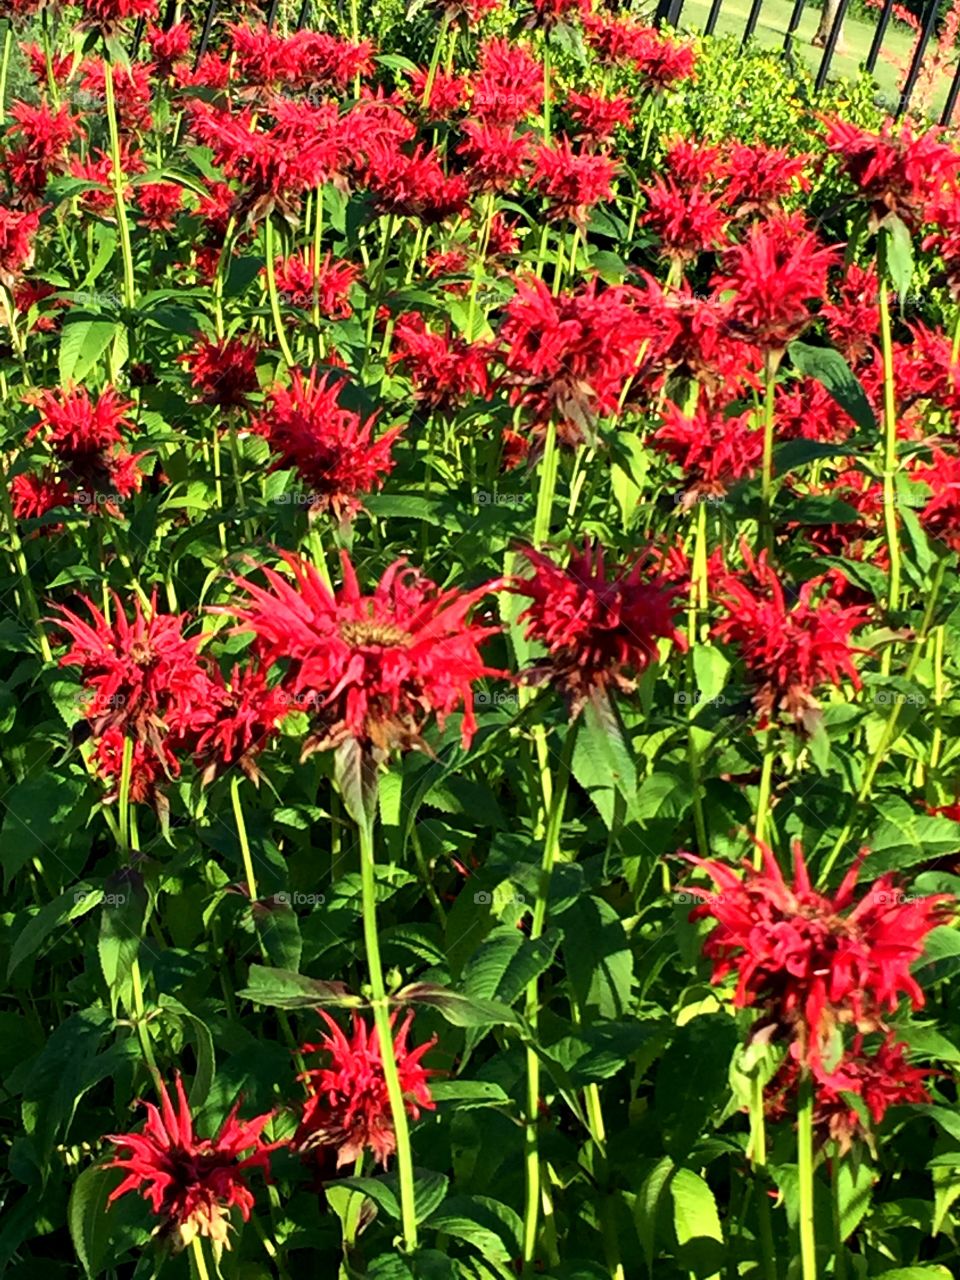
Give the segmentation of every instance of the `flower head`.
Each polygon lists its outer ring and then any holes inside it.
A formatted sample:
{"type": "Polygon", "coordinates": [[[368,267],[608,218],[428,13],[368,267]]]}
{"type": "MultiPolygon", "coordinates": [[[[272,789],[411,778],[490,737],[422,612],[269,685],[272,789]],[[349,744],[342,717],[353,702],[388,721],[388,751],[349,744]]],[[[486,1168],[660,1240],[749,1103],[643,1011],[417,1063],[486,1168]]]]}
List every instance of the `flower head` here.
{"type": "Polygon", "coordinates": [[[109,1203],[137,1189],[160,1220],[157,1230],[171,1237],[180,1249],[198,1236],[209,1238],[215,1245],[228,1247],[229,1211],[236,1206],[246,1222],[255,1203],[244,1174],[255,1167],[268,1172],[268,1147],[262,1141],[262,1131],[273,1115],[269,1112],[248,1121],[238,1121],[239,1101],[228,1114],[215,1138],[199,1138],[195,1133],[190,1109],[179,1074],[175,1076],[176,1108],[164,1084],[159,1083],[160,1107],[144,1102],[148,1117],[142,1132],[106,1135],[119,1151],[106,1167],[126,1170],[127,1175],[109,1197],[109,1203]]]}
{"type": "Polygon", "coordinates": [[[573,553],[566,569],[531,547],[522,552],[534,571],[531,577],[513,581],[512,589],[532,600],[517,621],[526,624],[526,638],[542,643],[547,650],[547,658],[535,671],[535,677],[551,680],[569,698],[572,714],[577,714],[590,695],[611,686],[627,692],[635,687],[633,678],[658,659],[658,640],[671,639],[683,648],[685,641],[675,627],[674,592],[651,574],[641,559],[609,570],[603,547],[586,542],[582,551],[573,553]]]}
{"type": "Polygon", "coordinates": [[[885,1030],[884,1014],[895,1011],[902,996],[917,1010],[925,998],[910,969],[922,955],[928,933],[947,919],[954,900],[949,893],[917,898],[903,894],[892,872],[879,877],[857,902],[855,893],[865,851],[858,857],[833,895],[813,889],[798,842],[793,849],[793,883],[788,883],[772,851],[761,843],[762,867],[758,871],[747,861],[739,872],[723,862],[690,854],[681,855],[709,874],[718,891],[691,890],[704,901],[691,912],[690,920],[711,919],[715,925],[704,942],[703,953],[713,964],[712,981],[719,982],[733,972],[737,977],[734,1005],[761,1009],[764,1022],[791,1041],[793,1055],[804,1064],[820,1064],[828,1054],[835,1029],[850,1024],[862,1031],[885,1030]]]}
{"type": "Polygon", "coordinates": [[[212,340],[198,336],[192,349],[176,358],[190,376],[192,386],[199,393],[198,398],[204,403],[227,409],[246,406],[249,393],[258,389],[256,365],[261,346],[256,337],[235,337],[218,340],[212,340]]]}
{"type": "Polygon", "coordinates": [[[483,661],[478,646],[499,628],[469,622],[469,614],[482,597],[499,586],[495,581],[466,592],[454,587],[444,590],[400,559],[390,566],[371,595],[362,595],[352,563],[342,552],[344,584],[335,594],[328,588],[313,565],[289,553],[282,556],[294,581],[266,568],[267,589],[241,579],[247,602],[231,609],[245,630],[252,630],[265,668],[280,660],[288,664],[285,690],[312,714],[313,730],[305,749],[328,749],[352,737],[365,748],[386,751],[423,746],[422,733],[432,713],[441,721],[458,709],[463,708],[462,741],[467,748],[476,727],[472,706],[471,683],[485,676],[500,674],[483,661]]]}
{"type": "MultiPolygon", "coordinates": [[[[319,1043],[303,1045],[303,1054],[322,1053],[329,1056],[329,1066],[308,1070],[304,1077],[309,1093],[293,1143],[304,1154],[324,1145],[336,1148],[338,1166],[355,1162],[366,1149],[372,1151],[377,1162],[384,1166],[397,1148],[378,1032],[370,1029],[362,1016],[354,1012],[350,1039],[323,1009],[317,1011],[330,1029],[319,1043]]],[[[407,1042],[414,1014],[408,1014],[394,1037],[394,1052],[406,1111],[415,1120],[422,1109],[434,1110],[427,1079],[433,1072],[420,1062],[436,1041],[436,1037],[411,1050],[407,1042]]],[[[393,1014],[391,1028],[397,1020],[393,1014]]]]}

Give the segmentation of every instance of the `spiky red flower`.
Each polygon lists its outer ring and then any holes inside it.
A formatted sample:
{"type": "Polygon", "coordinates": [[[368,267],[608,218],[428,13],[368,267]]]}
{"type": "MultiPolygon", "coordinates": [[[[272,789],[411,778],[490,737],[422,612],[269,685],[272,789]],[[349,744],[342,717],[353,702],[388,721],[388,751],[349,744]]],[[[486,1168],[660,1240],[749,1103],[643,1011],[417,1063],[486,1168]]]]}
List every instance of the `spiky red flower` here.
{"type": "MultiPolygon", "coordinates": [[[[377,1162],[384,1166],[397,1147],[378,1034],[357,1012],[352,1014],[352,1034],[350,1039],[322,1008],[318,1012],[330,1030],[319,1043],[303,1045],[302,1053],[322,1053],[329,1056],[329,1066],[308,1070],[303,1077],[309,1089],[293,1144],[303,1154],[328,1145],[337,1150],[337,1167],[355,1162],[366,1149],[372,1151],[377,1162]]],[[[434,1072],[420,1061],[436,1042],[436,1037],[410,1050],[407,1042],[414,1014],[408,1013],[394,1037],[394,1051],[406,1112],[414,1119],[418,1119],[422,1109],[435,1110],[427,1081],[434,1072]]],[[[393,1014],[391,1028],[397,1020],[393,1014]]]]}
{"type": "Polygon", "coordinates": [[[131,1191],[139,1191],[160,1221],[156,1231],[171,1238],[180,1249],[199,1236],[211,1239],[216,1245],[229,1247],[229,1211],[237,1206],[244,1221],[248,1221],[255,1202],[244,1175],[253,1168],[269,1173],[269,1146],[263,1143],[262,1134],[273,1113],[266,1113],[248,1121],[238,1121],[239,1101],[232,1107],[215,1138],[200,1138],[195,1134],[193,1120],[179,1073],[175,1074],[176,1108],[164,1084],[159,1083],[160,1107],[144,1101],[147,1119],[142,1132],[106,1135],[119,1151],[106,1167],[127,1170],[127,1176],[110,1195],[108,1204],[131,1191]]]}
{"type": "Polygon", "coordinates": [[[582,93],[571,92],[567,99],[567,109],[576,127],[576,133],[583,142],[593,145],[607,143],[612,140],[618,127],[630,128],[632,120],[630,100],[624,95],[607,97],[599,93],[582,93]]]}
{"type": "Polygon", "coordinates": [[[331,511],[337,520],[346,520],[362,508],[361,496],[380,488],[393,466],[392,447],[401,430],[397,426],[374,438],[375,415],[365,420],[339,402],[344,382],[330,373],[320,377],[314,369],[307,375],[295,367],[289,388],[277,385],[270,390],[264,413],[253,422],[253,429],[266,439],[277,456],[276,467],[293,467],[311,490],[309,505],[313,511],[331,511]]]}
{"type": "Polygon", "coordinates": [[[837,248],[824,246],[799,216],[779,215],[751,225],[743,242],[728,249],[723,256],[723,270],[712,280],[712,287],[718,291],[732,290],[732,321],[746,337],[766,350],[780,351],[803,331],[812,318],[809,303],[823,299],[826,291],[828,269],[839,260],[837,248]]]}
{"type": "Polygon", "coordinates": [[[879,306],[879,285],[875,265],[871,262],[865,269],[851,262],[846,268],[837,288],[838,298],[836,302],[828,301],[821,308],[820,314],[826,322],[831,340],[850,362],[855,363],[868,353],[878,334],[880,325],[879,306]]]}
{"type": "Polygon", "coordinates": [[[154,18],[157,10],[157,0],[81,0],[81,6],[87,20],[109,33],[119,24],[131,18],[154,18]]]}
{"type": "Polygon", "coordinates": [[[202,780],[206,783],[227,769],[237,766],[256,784],[260,778],[255,759],[270,743],[279,730],[280,722],[294,707],[282,688],[268,685],[264,669],[255,663],[242,667],[235,663],[229,681],[225,681],[216,667],[212,672],[210,691],[202,715],[197,717],[192,727],[190,746],[195,759],[202,771],[202,780]]]}
{"type": "Polygon", "coordinates": [[[123,600],[114,593],[110,622],[92,601],[80,596],[90,615],[92,625],[64,606],[57,606],[56,624],[66,632],[72,642],[59,665],[79,667],[87,697],[84,713],[97,737],[113,727],[151,747],[159,755],[163,755],[165,734],[189,730],[208,698],[209,679],[198,659],[199,637],[186,638],[182,632],[188,616],[164,614],[157,611],[155,596],[146,614],[138,597],[134,599],[133,618],[128,620],[123,600]]]}
{"type": "Polygon", "coordinates": [[[248,395],[259,388],[256,365],[260,350],[260,342],[255,336],[245,337],[238,336],[219,340],[212,340],[198,336],[192,349],[177,357],[177,362],[182,364],[190,376],[192,386],[197,391],[202,402],[226,409],[242,407],[248,403],[248,395]]]}
{"type": "Polygon", "coordinates": [[[729,217],[716,195],[696,184],[682,187],[657,175],[643,190],[647,206],[641,217],[643,224],[649,226],[659,238],[663,254],[680,262],[692,261],[705,251],[716,249],[724,240],[729,217]]]}
{"type": "Polygon", "coordinates": [[[612,193],[611,183],[617,172],[617,164],[606,155],[587,151],[575,152],[568,138],[562,137],[552,146],[541,144],[533,149],[534,168],[531,185],[549,202],[548,215],[551,219],[570,219],[581,228],[585,226],[588,212],[597,203],[609,199],[612,193]]]}
{"type": "Polygon", "coordinates": [[[187,60],[192,40],[192,29],[188,22],[181,21],[174,23],[165,29],[159,27],[152,23],[148,24],[146,36],[150,48],[155,77],[161,80],[189,67],[187,60]]]}
{"type": "Polygon", "coordinates": [[[751,410],[739,414],[730,412],[721,404],[713,404],[701,395],[692,414],[685,413],[668,399],[663,406],[663,424],[654,434],[651,441],[653,447],[664,451],[682,468],[686,485],[685,500],[688,504],[703,497],[720,496],[726,493],[732,483],[756,473],[760,466],[763,450],[763,431],[756,423],[756,414],[751,410]]]}
{"type": "Polygon", "coordinates": [[[33,262],[34,250],[33,241],[39,227],[40,211],[18,211],[0,205],[0,280],[9,285],[33,262]]]}
{"type": "Polygon", "coordinates": [[[394,144],[379,141],[371,144],[366,174],[368,183],[378,207],[385,212],[418,218],[429,223],[438,223],[450,216],[461,213],[466,207],[469,191],[466,181],[461,175],[447,175],[436,153],[420,145],[409,155],[394,144]]]}
{"type": "MultiPolygon", "coordinates": [[[[864,1049],[864,1035],[856,1034],[849,1050],[830,1071],[820,1064],[812,1067],[814,1094],[814,1126],[821,1143],[836,1142],[840,1156],[847,1154],[857,1139],[871,1144],[873,1136],[861,1111],[851,1104],[850,1095],[860,1099],[874,1127],[879,1125],[890,1107],[931,1102],[926,1085],[935,1070],[909,1066],[906,1056],[909,1048],[891,1034],[872,1053],[864,1049]]],[[[765,1091],[765,1112],[771,1118],[778,1121],[795,1108],[801,1066],[794,1057],[788,1057],[765,1091]]]]}
{"type": "Polygon", "coordinates": [[[28,442],[40,434],[55,452],[63,456],[92,453],[104,450],[123,441],[125,432],[131,432],[135,429],[126,415],[134,403],[122,399],[114,387],[106,386],[94,402],[85,386],[30,393],[27,399],[39,409],[40,422],[28,431],[28,442]]]}
{"type": "Polygon", "coordinates": [[[887,214],[894,213],[911,228],[925,221],[927,209],[935,204],[945,188],[960,176],[960,154],[940,140],[943,132],[935,127],[917,135],[911,123],[905,121],[898,127],[887,123],[876,134],[839,119],[825,119],[827,147],[840,157],[844,169],[861,193],[868,206],[872,228],[876,228],[887,214]]]}
{"type": "Polygon", "coordinates": [[[136,203],[141,215],[138,224],[151,230],[168,232],[175,230],[177,217],[183,207],[184,190],[178,184],[167,182],[141,184],[136,189],[136,203]]]}
{"type": "Polygon", "coordinates": [[[512,126],[503,126],[467,120],[462,127],[467,139],[456,148],[457,154],[464,156],[468,169],[467,177],[472,188],[478,191],[507,191],[519,178],[530,155],[530,142],[523,134],[516,134],[512,126]]]}
{"type": "Polygon", "coordinates": [[[443,334],[429,331],[422,316],[413,312],[399,316],[394,328],[393,349],[389,362],[403,364],[409,372],[417,399],[435,410],[451,411],[475,397],[487,398],[489,384],[488,373],[490,348],[482,344],[472,344],[459,337],[451,337],[448,323],[443,334]]]}
{"type": "Polygon", "coordinates": [[[567,698],[574,716],[592,694],[612,686],[627,693],[635,688],[634,678],[659,658],[658,642],[667,638],[684,649],[686,641],[675,626],[674,592],[652,573],[644,557],[611,567],[602,545],[586,541],[582,551],[573,551],[565,569],[531,547],[522,550],[533,571],[532,577],[514,580],[512,589],[532,600],[517,621],[526,624],[526,638],[546,646],[547,658],[530,673],[534,680],[551,680],[567,698]]]}
{"type": "Polygon", "coordinates": [[[52,172],[62,171],[65,151],[77,130],[77,122],[65,104],[54,110],[45,101],[36,106],[23,102],[15,102],[8,109],[16,124],[6,142],[3,161],[21,201],[26,198],[32,201],[40,197],[52,172]]]}
{"type": "Polygon", "coordinates": [[[469,614],[485,595],[499,588],[499,582],[489,582],[470,591],[440,587],[401,560],[392,563],[371,595],[362,595],[350,558],[342,551],[343,586],[333,594],[312,564],[287,552],[282,557],[294,582],[265,567],[268,588],[240,579],[247,601],[230,610],[240,621],[242,630],[252,630],[265,668],[280,660],[290,663],[284,687],[314,718],[307,750],[330,748],[349,738],[382,751],[420,747],[424,728],[431,714],[441,723],[462,706],[461,738],[466,749],[476,729],[470,686],[484,676],[501,674],[484,663],[478,647],[499,628],[468,621],[469,614]]]}
{"type": "Polygon", "coordinates": [[[810,158],[806,155],[791,155],[784,149],[770,147],[764,144],[750,144],[734,143],[726,155],[723,166],[725,184],[723,196],[726,206],[739,218],[752,214],[775,214],[778,208],[778,202],[790,194],[797,187],[806,192],[811,184],[803,172],[810,158]]]}
{"type": "Polygon", "coordinates": [[[278,291],[290,305],[309,310],[313,307],[315,297],[321,315],[330,319],[345,319],[352,315],[351,291],[360,274],[360,267],[348,261],[334,258],[329,251],[316,267],[311,251],[301,255],[293,255],[287,258],[278,258],[275,263],[275,275],[278,291]]]}
{"type": "Polygon", "coordinates": [[[939,448],[933,448],[931,462],[918,465],[912,470],[911,478],[926,484],[931,491],[931,496],[919,514],[919,521],[930,536],[940,541],[953,550],[960,550],[960,458],[955,454],[949,454],[939,448]]]}
{"type": "Polygon", "coordinates": [[[689,889],[704,901],[690,913],[690,920],[711,919],[716,923],[703,944],[703,953],[712,963],[714,984],[733,972],[738,977],[733,1004],[762,1011],[762,1023],[790,1041],[792,1054],[803,1064],[821,1064],[837,1028],[851,1024],[861,1031],[886,1030],[884,1015],[895,1011],[902,996],[917,1010],[925,998],[910,969],[923,955],[927,935],[950,916],[954,902],[952,895],[905,896],[893,873],[882,875],[857,902],[854,895],[866,851],[862,851],[834,894],[813,889],[798,841],[793,848],[793,883],[789,885],[771,849],[761,843],[762,868],[758,870],[746,859],[740,872],[722,862],[686,853],[682,856],[708,874],[717,886],[717,892],[689,889]]]}
{"type": "Polygon", "coordinates": [[[726,571],[720,575],[716,595],[728,615],[713,627],[713,635],[736,646],[756,687],[754,702],[760,714],[761,728],[780,710],[809,729],[819,710],[813,691],[826,683],[840,686],[846,676],[858,690],[862,684],[852,657],[859,651],[851,643],[851,633],[865,621],[869,611],[864,607],[843,607],[831,595],[821,595],[827,579],[823,576],[803,582],[795,599],[788,604],[785,589],[764,550],[756,559],[744,541],[740,547],[746,566],[745,574],[726,571]]]}
{"type": "Polygon", "coordinates": [[[69,507],[73,502],[73,494],[69,486],[59,477],[54,469],[47,468],[39,473],[20,473],[13,477],[10,483],[10,493],[14,516],[18,520],[40,518],[56,507],[69,507]]]}
{"type": "Polygon", "coordinates": [[[492,38],[481,43],[479,54],[479,71],[474,81],[473,92],[473,111],[481,119],[492,124],[512,125],[541,110],[543,105],[543,69],[526,47],[502,38],[492,38]]]}

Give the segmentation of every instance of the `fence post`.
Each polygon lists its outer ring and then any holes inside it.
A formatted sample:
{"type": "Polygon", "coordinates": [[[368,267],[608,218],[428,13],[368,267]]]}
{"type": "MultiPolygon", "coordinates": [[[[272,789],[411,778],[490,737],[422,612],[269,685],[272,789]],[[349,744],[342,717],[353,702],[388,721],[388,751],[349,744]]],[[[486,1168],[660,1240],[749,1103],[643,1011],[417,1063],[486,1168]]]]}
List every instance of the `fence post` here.
{"type": "Polygon", "coordinates": [[[297,30],[303,29],[308,23],[310,16],[310,0],[303,0],[297,20],[297,30]]]}
{"type": "Polygon", "coordinates": [[[791,49],[793,38],[798,28],[805,5],[805,0],[795,0],[784,42],[783,48],[785,53],[789,53],[791,49]]]}
{"type": "Polygon", "coordinates": [[[741,49],[745,47],[755,31],[762,6],[763,0],[752,0],[751,6],[741,42],[741,49]]]}
{"type": "Polygon", "coordinates": [[[677,28],[684,0],[658,0],[657,7],[654,18],[654,26],[658,28],[665,23],[673,28],[677,28]]]}
{"type": "Polygon", "coordinates": [[[209,0],[202,29],[194,66],[196,68],[206,52],[212,28],[218,5],[218,0],[209,0]]]}
{"type": "Polygon", "coordinates": [[[875,69],[882,44],[892,12],[894,0],[885,0],[865,64],[865,69],[872,75],[875,69]]]}
{"type": "Polygon", "coordinates": [[[849,4],[849,0],[841,0],[834,21],[829,34],[815,81],[815,92],[820,94],[826,83],[829,67],[837,45],[844,18],[849,4]]]}
{"type": "Polygon", "coordinates": [[[712,0],[711,6],[704,30],[704,35],[709,36],[713,34],[718,20],[723,0],[712,0]]]}
{"type": "Polygon", "coordinates": [[[940,120],[941,126],[945,127],[949,126],[958,97],[960,94],[960,63],[958,63],[944,107],[940,120]]]}
{"type": "Polygon", "coordinates": [[[898,120],[907,109],[919,76],[926,48],[935,25],[938,12],[938,0],[929,0],[924,14],[922,27],[908,73],[899,100],[895,116],[898,120]]]}

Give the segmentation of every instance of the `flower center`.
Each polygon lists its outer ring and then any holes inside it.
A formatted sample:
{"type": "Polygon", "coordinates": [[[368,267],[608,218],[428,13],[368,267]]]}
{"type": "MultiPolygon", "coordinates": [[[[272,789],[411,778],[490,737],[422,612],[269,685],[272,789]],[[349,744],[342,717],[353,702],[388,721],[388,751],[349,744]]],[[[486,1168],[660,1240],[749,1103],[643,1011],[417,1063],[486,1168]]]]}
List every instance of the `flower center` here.
{"type": "Polygon", "coordinates": [[[392,646],[408,646],[412,637],[400,627],[389,623],[371,621],[345,621],[340,624],[339,633],[344,642],[352,647],[359,647],[373,645],[385,647],[392,646]]]}

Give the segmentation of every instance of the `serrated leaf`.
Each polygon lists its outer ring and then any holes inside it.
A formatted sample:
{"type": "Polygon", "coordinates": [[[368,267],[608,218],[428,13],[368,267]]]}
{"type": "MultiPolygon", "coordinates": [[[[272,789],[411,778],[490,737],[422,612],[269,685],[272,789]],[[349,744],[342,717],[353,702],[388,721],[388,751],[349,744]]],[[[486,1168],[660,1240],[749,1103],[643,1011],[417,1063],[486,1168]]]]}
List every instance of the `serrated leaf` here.
{"type": "Polygon", "coordinates": [[[316,1007],[333,1007],[356,1008],[363,1004],[362,998],[351,994],[345,983],[316,980],[287,970],[252,964],[248,976],[248,986],[236,993],[239,998],[247,999],[256,1004],[285,1009],[292,1009],[316,1007]]]}
{"type": "Polygon", "coordinates": [[[795,367],[802,373],[823,385],[837,403],[862,429],[872,432],[878,431],[877,421],[862,386],[839,351],[831,348],[813,346],[799,341],[794,341],[787,346],[790,357],[795,367]]]}

